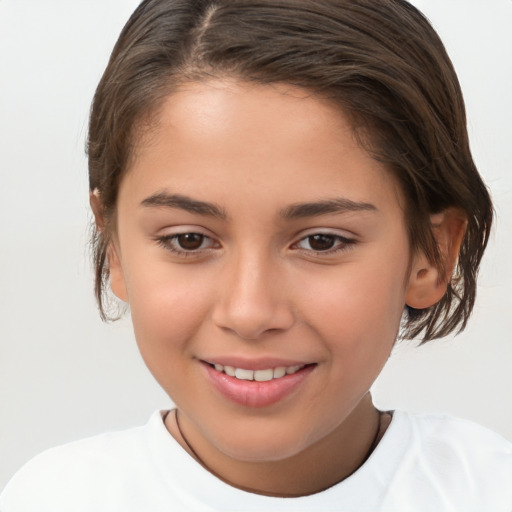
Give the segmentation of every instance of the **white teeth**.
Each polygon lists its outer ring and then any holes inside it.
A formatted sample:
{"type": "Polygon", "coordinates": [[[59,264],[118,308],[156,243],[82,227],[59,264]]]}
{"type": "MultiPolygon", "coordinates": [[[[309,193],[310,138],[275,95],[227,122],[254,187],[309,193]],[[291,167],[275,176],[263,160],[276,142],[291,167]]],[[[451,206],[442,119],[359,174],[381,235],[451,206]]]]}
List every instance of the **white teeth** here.
{"type": "Polygon", "coordinates": [[[272,369],[268,369],[266,370],[260,370],[254,371],[254,380],[262,382],[272,380],[273,378],[274,371],[272,369]]]}
{"type": "Polygon", "coordinates": [[[249,370],[238,368],[235,371],[235,376],[237,379],[244,380],[254,380],[254,373],[256,373],[252,370],[249,370]]]}
{"type": "Polygon", "coordinates": [[[230,366],[225,366],[224,369],[224,371],[228,376],[235,377],[235,368],[230,366]]]}
{"type": "Polygon", "coordinates": [[[297,372],[297,371],[303,367],[302,365],[295,365],[297,366],[292,366],[287,368],[286,371],[287,374],[293,374],[297,372]]]}
{"type": "Polygon", "coordinates": [[[293,374],[304,367],[304,365],[296,365],[288,367],[277,367],[273,369],[255,370],[256,371],[241,368],[237,368],[230,366],[223,366],[217,363],[213,364],[213,365],[217,371],[222,372],[231,377],[234,377],[241,380],[264,382],[284,377],[284,376],[293,374]]]}
{"type": "Polygon", "coordinates": [[[273,370],[273,378],[280,378],[286,375],[286,367],[278,367],[273,370]]]}

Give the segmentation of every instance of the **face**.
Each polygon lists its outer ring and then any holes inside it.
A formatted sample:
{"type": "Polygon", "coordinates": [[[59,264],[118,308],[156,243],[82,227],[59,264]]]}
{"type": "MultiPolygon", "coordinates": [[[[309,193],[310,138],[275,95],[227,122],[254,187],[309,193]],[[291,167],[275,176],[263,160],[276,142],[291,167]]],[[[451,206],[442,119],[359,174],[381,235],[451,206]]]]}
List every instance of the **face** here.
{"type": "Polygon", "coordinates": [[[115,250],[111,259],[111,281],[114,292],[129,303],[137,341],[148,368],[177,405],[184,425],[199,443],[240,460],[277,460],[300,453],[338,428],[359,407],[389,355],[394,344],[408,288],[409,251],[400,193],[392,176],[355,143],[348,119],[335,107],[297,88],[216,82],[189,85],[167,98],[153,131],[144,137],[119,190],[115,250]]]}

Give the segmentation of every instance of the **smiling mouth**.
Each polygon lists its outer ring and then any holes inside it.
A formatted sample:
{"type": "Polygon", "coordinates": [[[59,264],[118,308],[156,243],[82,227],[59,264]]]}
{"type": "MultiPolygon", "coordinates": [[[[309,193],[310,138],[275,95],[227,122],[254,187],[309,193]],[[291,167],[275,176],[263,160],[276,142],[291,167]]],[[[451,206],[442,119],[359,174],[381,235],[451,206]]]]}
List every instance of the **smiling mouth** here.
{"type": "MultiPolygon", "coordinates": [[[[271,406],[280,402],[301,388],[316,367],[317,363],[306,364],[302,363],[285,366],[273,366],[272,362],[252,361],[253,369],[250,369],[201,360],[202,366],[205,371],[205,375],[214,388],[226,399],[233,403],[246,407],[264,407],[271,406]]],[[[241,360],[239,364],[244,365],[241,360]]],[[[232,361],[222,361],[227,363],[232,361]]]]}
{"type": "Polygon", "coordinates": [[[258,370],[253,370],[241,368],[237,368],[232,366],[226,366],[216,363],[206,363],[217,371],[239,380],[265,382],[277,379],[280,379],[288,375],[292,375],[309,365],[301,364],[303,365],[283,366],[273,368],[258,370]]]}

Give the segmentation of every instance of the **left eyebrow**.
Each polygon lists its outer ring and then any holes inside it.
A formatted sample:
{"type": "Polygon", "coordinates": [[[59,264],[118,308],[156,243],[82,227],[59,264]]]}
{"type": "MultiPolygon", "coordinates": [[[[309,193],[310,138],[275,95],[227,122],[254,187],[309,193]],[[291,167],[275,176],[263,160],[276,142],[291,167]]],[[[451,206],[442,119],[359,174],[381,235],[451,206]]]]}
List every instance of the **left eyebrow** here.
{"type": "Polygon", "coordinates": [[[314,202],[293,204],[287,207],[280,212],[280,216],[288,220],[299,219],[309,217],[314,217],[329,214],[339,214],[351,212],[359,212],[363,211],[374,212],[378,211],[377,207],[371,203],[361,202],[357,202],[344,198],[335,198],[314,202]]]}

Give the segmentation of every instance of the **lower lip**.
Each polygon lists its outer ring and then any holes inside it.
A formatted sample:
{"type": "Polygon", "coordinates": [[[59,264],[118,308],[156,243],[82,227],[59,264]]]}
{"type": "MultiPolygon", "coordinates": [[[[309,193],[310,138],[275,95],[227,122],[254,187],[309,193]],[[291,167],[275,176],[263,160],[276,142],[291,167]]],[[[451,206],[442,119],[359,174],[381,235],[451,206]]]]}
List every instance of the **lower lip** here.
{"type": "Polygon", "coordinates": [[[207,363],[202,363],[202,366],[205,370],[210,381],[219,392],[227,399],[239,405],[256,408],[270,406],[282,400],[297,390],[302,383],[313,370],[316,365],[309,365],[305,367],[293,374],[263,382],[243,380],[236,379],[216,370],[207,363]]]}

